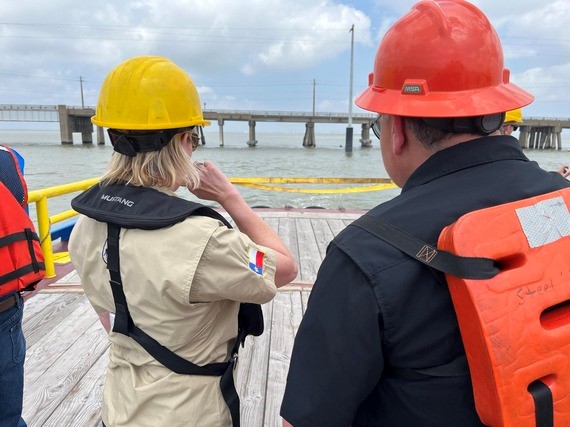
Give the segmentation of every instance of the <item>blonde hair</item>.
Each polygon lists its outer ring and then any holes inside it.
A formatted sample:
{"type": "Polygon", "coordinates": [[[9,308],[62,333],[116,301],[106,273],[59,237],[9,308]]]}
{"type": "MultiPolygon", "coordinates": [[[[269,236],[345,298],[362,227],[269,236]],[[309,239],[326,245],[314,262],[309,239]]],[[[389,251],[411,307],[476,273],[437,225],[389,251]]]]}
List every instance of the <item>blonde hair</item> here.
{"type": "MultiPolygon", "coordinates": [[[[157,186],[169,188],[174,188],[180,185],[193,189],[198,187],[200,182],[200,174],[197,166],[185,149],[182,142],[184,131],[175,135],[165,147],[158,151],[138,152],[133,158],[114,151],[107,168],[107,170],[100,180],[103,185],[108,185],[116,183],[126,183],[138,186],[151,187],[157,186]]],[[[120,131],[126,133],[134,133],[131,131],[120,131]]]]}

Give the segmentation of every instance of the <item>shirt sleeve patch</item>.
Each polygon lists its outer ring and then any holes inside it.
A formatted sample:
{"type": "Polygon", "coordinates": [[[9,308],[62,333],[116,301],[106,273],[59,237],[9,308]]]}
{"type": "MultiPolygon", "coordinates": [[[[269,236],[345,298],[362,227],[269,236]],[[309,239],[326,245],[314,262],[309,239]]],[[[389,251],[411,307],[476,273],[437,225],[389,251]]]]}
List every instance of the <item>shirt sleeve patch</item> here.
{"type": "Polygon", "coordinates": [[[261,276],[263,272],[263,265],[265,253],[260,251],[253,247],[249,245],[249,266],[252,271],[261,276]]]}

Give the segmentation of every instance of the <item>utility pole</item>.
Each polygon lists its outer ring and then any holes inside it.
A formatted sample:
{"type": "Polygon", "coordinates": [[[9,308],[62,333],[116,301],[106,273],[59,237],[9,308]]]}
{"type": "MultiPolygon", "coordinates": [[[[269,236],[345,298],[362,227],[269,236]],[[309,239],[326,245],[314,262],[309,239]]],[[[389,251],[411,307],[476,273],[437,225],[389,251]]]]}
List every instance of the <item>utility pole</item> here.
{"type": "Polygon", "coordinates": [[[312,115],[314,118],[315,114],[315,101],[316,85],[316,81],[317,80],[313,79],[313,97],[312,102],[313,100],[312,107],[312,115]]]}
{"type": "Polygon", "coordinates": [[[351,44],[350,67],[350,72],[349,95],[349,106],[348,125],[346,131],[345,152],[352,152],[353,138],[352,118],[353,88],[353,70],[354,48],[354,23],[349,31],[351,34],[351,44]]]}
{"type": "Polygon", "coordinates": [[[84,106],[84,100],[83,87],[83,83],[82,76],[81,75],[79,79],[80,81],[81,100],[81,104],[82,108],[86,108],[84,106]]]}

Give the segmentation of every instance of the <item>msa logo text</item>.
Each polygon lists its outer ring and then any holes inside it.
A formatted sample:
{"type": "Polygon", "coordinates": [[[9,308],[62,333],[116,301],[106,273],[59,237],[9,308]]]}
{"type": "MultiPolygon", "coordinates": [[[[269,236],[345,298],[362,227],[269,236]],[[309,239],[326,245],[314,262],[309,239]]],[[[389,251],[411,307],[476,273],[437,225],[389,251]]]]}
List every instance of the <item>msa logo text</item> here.
{"type": "Polygon", "coordinates": [[[130,207],[134,206],[134,202],[130,200],[117,196],[111,196],[105,194],[101,196],[101,199],[106,201],[109,202],[113,202],[121,204],[130,207]]]}

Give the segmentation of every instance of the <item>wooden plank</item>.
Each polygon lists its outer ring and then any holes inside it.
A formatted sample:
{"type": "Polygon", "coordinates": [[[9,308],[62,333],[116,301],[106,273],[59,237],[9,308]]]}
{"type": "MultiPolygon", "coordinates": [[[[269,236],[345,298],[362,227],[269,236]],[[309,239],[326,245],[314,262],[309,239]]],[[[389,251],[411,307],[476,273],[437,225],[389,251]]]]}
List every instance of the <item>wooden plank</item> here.
{"type": "Polygon", "coordinates": [[[326,254],[326,249],[331,240],[335,237],[334,236],[328,223],[325,219],[320,218],[318,219],[310,219],[311,224],[313,229],[319,252],[322,260],[326,254]]]}
{"type": "Polygon", "coordinates": [[[319,267],[322,261],[319,251],[315,236],[310,220],[306,219],[295,219],[297,234],[299,253],[299,269],[302,281],[307,282],[314,282],[319,267]]]}
{"type": "Polygon", "coordinates": [[[266,403],[263,427],[282,427],[282,422],[279,413],[284,392],[294,338],[302,318],[302,314],[300,292],[296,291],[294,292],[278,292],[274,300],[271,337],[269,355],[269,365],[268,369],[270,378],[267,384],[267,390],[266,403]]]}
{"type": "Polygon", "coordinates": [[[93,427],[101,425],[101,415],[102,395],[104,386],[107,366],[109,361],[107,351],[101,355],[101,356],[86,374],[68,393],[43,425],[43,427],[53,427],[70,426],[93,427]]]}
{"type": "Polygon", "coordinates": [[[303,218],[323,218],[327,219],[332,218],[337,218],[342,219],[344,218],[353,220],[363,215],[367,211],[363,210],[350,211],[332,210],[323,210],[319,209],[309,210],[301,210],[303,209],[291,210],[286,209],[279,211],[267,211],[262,213],[263,217],[274,217],[303,218]]]}
{"type": "Polygon", "coordinates": [[[268,376],[269,351],[272,329],[273,300],[269,303],[262,305],[265,327],[264,333],[259,337],[247,337],[245,348],[241,349],[239,357],[237,387],[241,402],[240,413],[241,425],[246,426],[262,426],[265,405],[268,376]]]}
{"type": "Polygon", "coordinates": [[[23,317],[23,323],[36,316],[40,312],[50,305],[56,303],[56,300],[60,298],[64,298],[64,293],[52,294],[37,293],[25,301],[23,317]]]}
{"type": "Polygon", "coordinates": [[[23,411],[22,418],[33,421],[33,425],[42,426],[58,406],[107,349],[109,344],[106,332],[95,322],[74,344],[61,354],[57,364],[52,365],[42,376],[40,381],[36,382],[35,387],[29,388],[24,394],[23,411]]]}
{"type": "Polygon", "coordinates": [[[25,367],[25,382],[27,388],[33,387],[35,383],[41,380],[41,375],[53,365],[57,363],[62,354],[68,350],[94,323],[100,324],[97,316],[87,299],[88,298],[84,298],[75,304],[75,309],[55,327],[47,333],[39,340],[27,349],[25,367]]]}
{"type": "Polygon", "coordinates": [[[58,280],[57,283],[80,283],[80,278],[76,270],[73,270],[65,276],[58,280]]]}
{"type": "Polygon", "coordinates": [[[327,222],[330,228],[333,235],[335,236],[339,233],[346,228],[346,224],[344,223],[342,219],[336,219],[332,218],[334,219],[327,219],[327,222]]]}
{"type": "Polygon", "coordinates": [[[343,222],[345,225],[346,226],[350,225],[354,220],[355,219],[343,219],[343,222]]]}
{"type": "MultiPolygon", "coordinates": [[[[42,311],[27,320],[23,325],[23,330],[28,347],[32,346],[46,334],[53,329],[66,317],[75,310],[75,304],[81,299],[86,297],[81,293],[65,293],[62,297],[54,299],[52,304],[45,306],[42,311]]],[[[35,296],[28,300],[33,303],[35,296]]]]}

